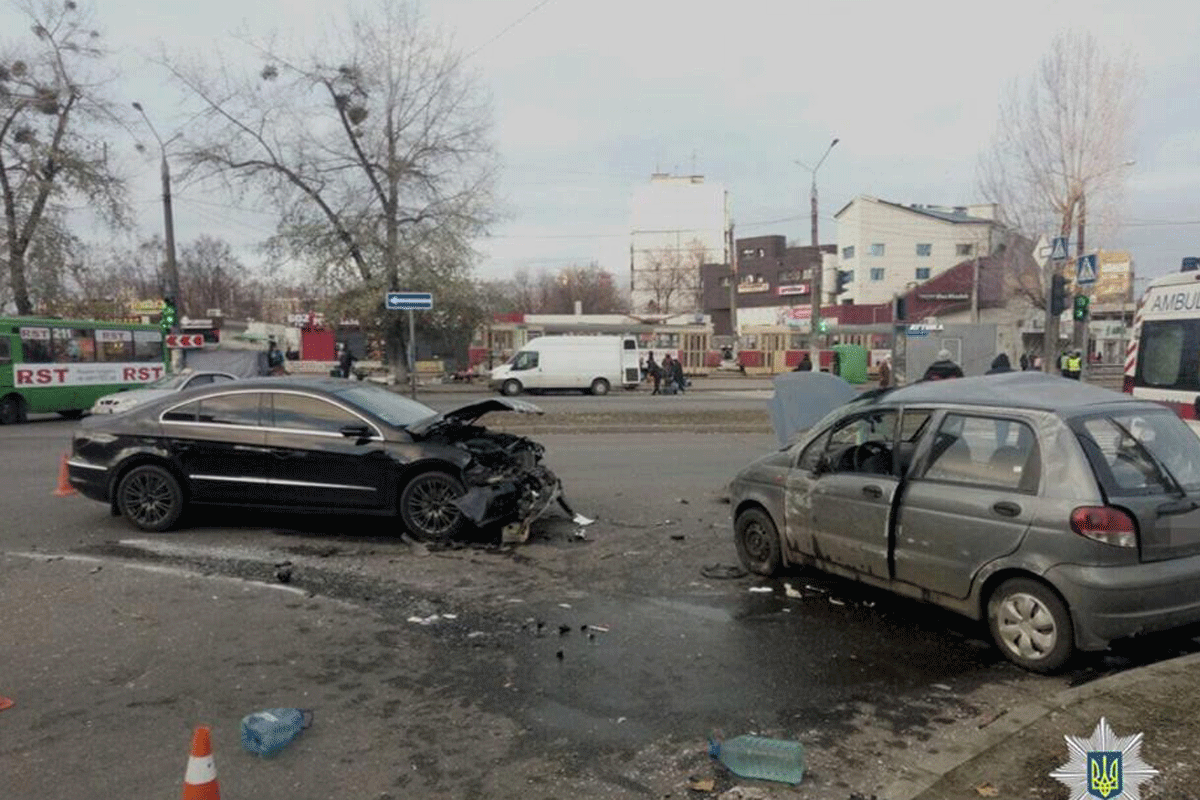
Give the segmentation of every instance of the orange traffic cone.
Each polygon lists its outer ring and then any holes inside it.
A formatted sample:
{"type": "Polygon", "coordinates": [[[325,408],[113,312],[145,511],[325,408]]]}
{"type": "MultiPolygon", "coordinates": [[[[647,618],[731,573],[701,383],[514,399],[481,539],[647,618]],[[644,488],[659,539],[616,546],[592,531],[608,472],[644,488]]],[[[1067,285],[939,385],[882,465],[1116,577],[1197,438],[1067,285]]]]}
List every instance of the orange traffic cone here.
{"type": "Polygon", "coordinates": [[[57,488],[51,493],[55,496],[62,497],[71,495],[78,492],[70,485],[68,467],[68,454],[64,453],[61,457],[57,488]]]}
{"type": "Polygon", "coordinates": [[[182,800],[220,800],[220,792],[214,760],[212,753],[209,728],[205,726],[198,726],[195,731],[184,781],[182,800]]]}

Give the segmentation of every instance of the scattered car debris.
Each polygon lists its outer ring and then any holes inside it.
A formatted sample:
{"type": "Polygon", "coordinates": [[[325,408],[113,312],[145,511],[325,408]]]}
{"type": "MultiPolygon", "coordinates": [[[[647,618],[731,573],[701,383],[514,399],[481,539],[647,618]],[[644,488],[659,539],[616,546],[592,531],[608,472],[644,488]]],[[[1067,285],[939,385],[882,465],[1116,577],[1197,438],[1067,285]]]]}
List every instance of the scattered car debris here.
{"type": "Polygon", "coordinates": [[[845,601],[834,597],[828,598],[830,603],[837,606],[844,606],[846,605],[845,601]]]}
{"type": "Polygon", "coordinates": [[[948,692],[953,690],[949,685],[938,683],[932,685],[932,688],[942,691],[948,692]]]}
{"type": "Polygon", "coordinates": [[[804,588],[813,591],[821,593],[828,593],[827,589],[811,585],[806,583],[804,588]]]}
{"type": "Polygon", "coordinates": [[[568,603],[560,603],[557,605],[561,608],[567,609],[571,609],[573,607],[568,603]]]}
{"type": "Polygon", "coordinates": [[[295,708],[275,708],[253,713],[243,718],[241,722],[241,741],[243,749],[261,756],[270,756],[288,744],[302,731],[311,725],[313,718],[313,711],[295,708]]]}
{"type": "Polygon", "coordinates": [[[701,573],[704,577],[712,579],[738,579],[744,577],[748,574],[746,570],[739,566],[735,565],[714,564],[701,567],[701,573]]]}
{"type": "Polygon", "coordinates": [[[427,617],[413,616],[408,617],[407,622],[418,624],[425,626],[430,625],[438,621],[442,616],[438,614],[434,614],[427,617]]]}
{"type": "Polygon", "coordinates": [[[690,503],[689,502],[686,498],[678,498],[678,503],[686,505],[690,503]]]}
{"type": "Polygon", "coordinates": [[[711,778],[692,780],[688,785],[689,790],[697,792],[712,792],[715,787],[715,781],[711,778]]]}
{"type": "Polygon", "coordinates": [[[799,599],[804,597],[803,593],[793,588],[790,583],[784,582],[785,596],[792,598],[799,599]]]}
{"type": "Polygon", "coordinates": [[[752,593],[773,593],[774,589],[772,587],[764,586],[754,586],[748,588],[748,591],[752,593]]]}
{"type": "Polygon", "coordinates": [[[978,795],[982,797],[997,797],[999,794],[999,789],[988,782],[986,782],[975,787],[975,790],[978,795]]]}
{"type": "Polygon", "coordinates": [[[678,541],[682,541],[686,539],[685,534],[671,534],[670,537],[673,540],[678,541]]]}
{"type": "Polygon", "coordinates": [[[561,649],[556,652],[556,658],[561,661],[564,660],[564,651],[561,649]]]}
{"type": "Polygon", "coordinates": [[[479,638],[487,635],[486,632],[475,630],[477,631],[472,631],[467,634],[467,638],[470,639],[479,638]]]}
{"type": "Polygon", "coordinates": [[[593,625],[588,625],[587,628],[592,631],[605,633],[610,631],[609,627],[605,626],[593,625]]]}
{"type": "Polygon", "coordinates": [[[90,575],[91,574],[95,574],[101,571],[102,569],[102,565],[98,565],[89,570],[90,575]]]}
{"type": "Polygon", "coordinates": [[[558,631],[560,636],[564,636],[568,634],[572,627],[566,624],[560,624],[558,631]]]}
{"type": "Polygon", "coordinates": [[[275,573],[275,577],[278,582],[286,584],[290,582],[292,577],[292,563],[289,561],[279,563],[275,564],[276,569],[275,573]]]}
{"type": "Polygon", "coordinates": [[[13,700],[9,698],[5,697],[0,697],[0,711],[10,708],[15,704],[13,700]]]}

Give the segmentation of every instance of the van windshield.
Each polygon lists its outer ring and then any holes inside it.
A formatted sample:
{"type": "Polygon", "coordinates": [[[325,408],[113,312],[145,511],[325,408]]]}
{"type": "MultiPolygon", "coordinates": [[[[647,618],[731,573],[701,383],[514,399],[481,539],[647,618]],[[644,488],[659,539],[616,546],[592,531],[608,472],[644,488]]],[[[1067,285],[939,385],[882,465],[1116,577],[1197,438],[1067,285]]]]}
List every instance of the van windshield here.
{"type": "Polygon", "coordinates": [[[1075,429],[1102,483],[1110,494],[1172,493],[1181,489],[1187,492],[1200,490],[1200,441],[1175,414],[1165,410],[1104,415],[1085,419],[1075,429]]]}

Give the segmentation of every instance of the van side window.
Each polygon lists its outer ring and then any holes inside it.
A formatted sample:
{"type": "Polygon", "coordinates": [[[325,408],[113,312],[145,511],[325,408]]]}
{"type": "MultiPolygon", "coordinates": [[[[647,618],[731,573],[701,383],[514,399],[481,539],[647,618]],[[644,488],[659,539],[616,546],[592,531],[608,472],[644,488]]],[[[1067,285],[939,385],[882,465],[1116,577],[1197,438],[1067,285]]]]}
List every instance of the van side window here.
{"type": "Polygon", "coordinates": [[[538,353],[534,351],[520,351],[514,359],[512,369],[514,370],[526,370],[538,367],[538,353]]]}

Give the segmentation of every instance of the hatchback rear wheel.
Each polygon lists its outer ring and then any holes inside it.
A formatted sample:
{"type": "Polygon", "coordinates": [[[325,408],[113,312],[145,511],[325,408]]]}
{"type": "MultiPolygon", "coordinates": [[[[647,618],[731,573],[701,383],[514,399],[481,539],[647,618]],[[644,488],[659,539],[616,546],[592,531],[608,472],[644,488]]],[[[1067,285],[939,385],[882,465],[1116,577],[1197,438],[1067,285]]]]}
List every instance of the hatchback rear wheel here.
{"type": "Polygon", "coordinates": [[[448,539],[460,533],[467,524],[466,518],[453,502],[466,493],[463,484],[446,472],[435,471],[418,474],[405,486],[400,499],[400,513],[404,525],[415,538],[427,541],[436,541],[448,539]]]}
{"type": "Polygon", "coordinates": [[[1068,609],[1061,599],[1045,584],[1026,578],[1014,578],[1003,582],[992,594],[988,602],[988,621],[994,641],[1004,655],[1019,666],[1034,672],[1049,673],[1061,668],[1074,652],[1073,626],[1068,609]]]}
{"type": "Polygon", "coordinates": [[[760,508],[750,508],[739,514],[735,523],[735,542],[740,561],[747,570],[753,573],[765,576],[771,576],[777,573],[782,565],[781,546],[776,527],[768,515],[760,508]]]}

